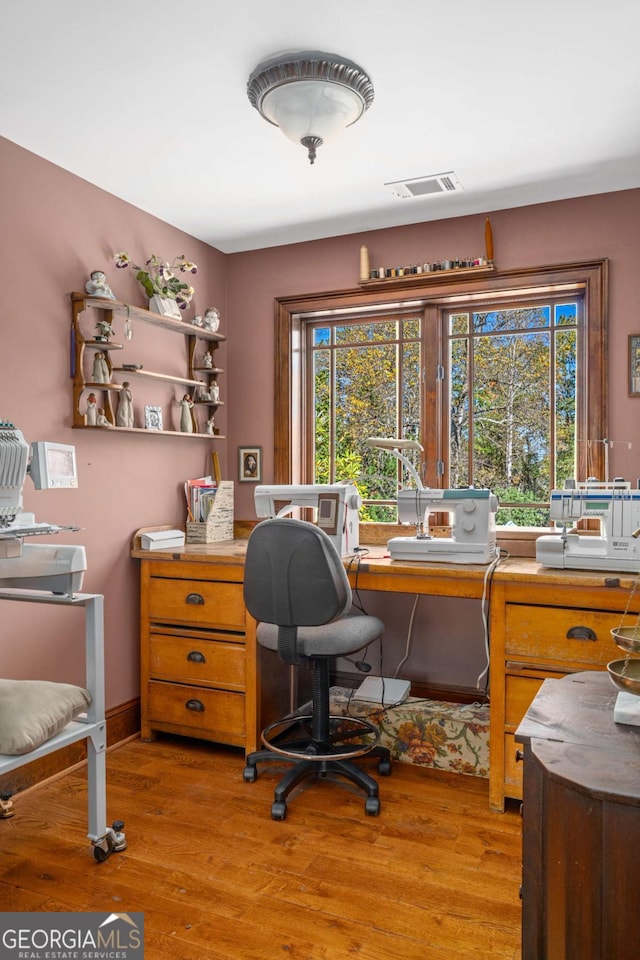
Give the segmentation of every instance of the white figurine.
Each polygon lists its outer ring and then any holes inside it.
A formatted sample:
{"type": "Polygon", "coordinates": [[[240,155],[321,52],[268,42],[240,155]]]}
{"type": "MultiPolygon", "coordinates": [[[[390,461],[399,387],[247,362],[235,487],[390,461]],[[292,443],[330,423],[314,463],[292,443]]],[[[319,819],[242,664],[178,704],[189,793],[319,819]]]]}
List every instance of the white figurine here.
{"type": "Polygon", "coordinates": [[[215,402],[218,402],[220,398],[220,389],[216,381],[210,385],[208,400],[215,402]]]}
{"type": "Polygon", "coordinates": [[[202,359],[204,367],[209,369],[213,368],[213,356],[209,351],[204,354],[202,359]]]}
{"type": "Polygon", "coordinates": [[[217,332],[220,321],[220,313],[216,308],[212,307],[213,308],[207,308],[203,317],[203,325],[206,330],[210,332],[217,332]]]}
{"type": "Polygon", "coordinates": [[[203,325],[203,321],[202,316],[198,315],[196,315],[192,320],[192,325],[196,326],[197,327],[202,327],[203,325]]]}
{"type": "Polygon", "coordinates": [[[213,416],[207,420],[206,429],[206,433],[210,435],[215,435],[214,420],[213,416]]]}
{"type": "Polygon", "coordinates": [[[97,399],[95,393],[90,393],[87,400],[87,406],[85,420],[87,426],[97,426],[97,399]]]}
{"type": "Polygon", "coordinates": [[[111,423],[108,420],[103,409],[99,409],[97,417],[97,426],[107,427],[111,427],[111,423]]]}
{"type": "Polygon", "coordinates": [[[110,383],[111,377],[111,373],[108,365],[106,353],[99,351],[94,355],[92,379],[94,383],[110,383]]]}
{"type": "Polygon", "coordinates": [[[134,427],[134,417],[132,395],[129,382],[125,381],[122,385],[122,389],[119,396],[118,405],[116,416],[116,425],[120,427],[134,427]]]}
{"type": "Polygon", "coordinates": [[[105,273],[99,270],[95,270],[91,272],[90,277],[85,284],[85,289],[87,293],[93,296],[114,299],[116,298],[107,283],[105,273]]]}
{"type": "Polygon", "coordinates": [[[194,404],[190,394],[185,394],[183,398],[180,402],[181,407],[180,432],[194,433],[192,411],[194,404]]]}

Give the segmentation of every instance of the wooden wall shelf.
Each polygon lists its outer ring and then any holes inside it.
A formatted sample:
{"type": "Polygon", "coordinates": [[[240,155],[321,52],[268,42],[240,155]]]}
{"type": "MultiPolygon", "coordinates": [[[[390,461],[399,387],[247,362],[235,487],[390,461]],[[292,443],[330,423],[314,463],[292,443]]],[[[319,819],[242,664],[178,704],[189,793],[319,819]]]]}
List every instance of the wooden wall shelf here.
{"type": "Polygon", "coordinates": [[[217,431],[213,433],[203,432],[194,411],[196,406],[215,408],[223,405],[222,400],[214,400],[209,397],[223,369],[215,364],[212,352],[227,338],[222,334],[117,300],[72,292],[71,296],[72,310],[72,367],[74,403],[72,426],[76,428],[168,436],[214,439],[225,439],[217,431]],[[112,327],[114,317],[123,318],[125,322],[150,324],[167,332],[175,333],[186,339],[188,358],[186,375],[182,376],[144,369],[128,369],[121,360],[121,366],[112,366],[111,352],[125,349],[127,345],[111,340],[100,340],[82,331],[87,321],[83,316],[88,309],[99,311],[98,316],[112,327]],[[194,429],[191,433],[175,430],[149,430],[143,427],[126,427],[117,425],[111,400],[112,394],[120,394],[126,381],[133,378],[184,387],[191,393],[194,403],[191,414],[194,429]],[[104,353],[110,377],[116,373],[122,382],[98,383],[85,378],[84,367],[85,349],[104,353]],[[87,425],[84,410],[90,391],[100,396],[99,404],[110,426],[87,425]],[[202,356],[197,354],[198,345],[204,342],[207,358],[211,359],[211,366],[202,365],[202,356]]]}

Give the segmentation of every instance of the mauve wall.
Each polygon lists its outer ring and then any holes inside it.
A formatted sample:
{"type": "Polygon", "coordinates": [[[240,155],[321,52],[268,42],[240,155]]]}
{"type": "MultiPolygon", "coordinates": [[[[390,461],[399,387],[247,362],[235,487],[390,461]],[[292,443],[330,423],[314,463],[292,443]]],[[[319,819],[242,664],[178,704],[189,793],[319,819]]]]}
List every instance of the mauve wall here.
{"type": "MultiPolygon", "coordinates": [[[[182,481],[210,470],[210,452],[216,445],[225,468],[225,441],[72,430],[72,384],[69,373],[70,291],[82,290],[91,269],[104,269],[117,297],[145,306],[144,296],[131,271],[117,271],[110,262],[113,252],[125,249],[139,262],[153,253],[169,258],[183,253],[201,268],[194,280],[198,313],[211,304],[220,308],[226,330],[225,257],[216,250],[11,143],[0,138],[0,204],[3,228],[0,237],[1,288],[0,329],[0,417],[15,422],[28,440],[44,439],[75,444],[79,476],[78,491],[35,492],[29,478],[25,485],[25,509],[34,511],[38,520],[78,525],[82,531],[51,537],[51,542],[85,544],[89,563],[83,590],[104,594],[107,673],[107,706],[112,707],[136,697],[139,691],[138,616],[138,564],[128,557],[132,533],[141,526],[184,521],[182,481]]],[[[84,682],[81,660],[84,625],[82,611],[6,602],[2,604],[1,676],[84,682]]],[[[141,344],[146,368],[186,374],[184,339],[147,326],[135,329],[127,354],[141,344]]],[[[153,402],[152,388],[132,378],[136,425],[140,425],[142,402],[153,402]]],[[[226,366],[225,344],[218,352],[222,368],[226,366]]],[[[122,342],[122,329],[116,323],[117,339],[122,342]]],[[[227,428],[220,416],[221,433],[227,428]]]]}
{"type": "MultiPolygon", "coordinates": [[[[138,696],[138,565],[128,557],[131,534],[140,526],[183,521],[181,482],[206,470],[211,449],[219,450],[225,477],[237,480],[237,446],[255,444],[264,447],[264,480],[272,480],[273,444],[274,297],[352,287],[357,283],[361,242],[369,245],[372,263],[391,264],[469,255],[483,250],[484,216],[467,217],[227,256],[7,141],[0,138],[0,194],[4,228],[0,242],[2,270],[0,326],[0,417],[16,421],[28,440],[47,439],[76,444],[80,479],[79,491],[58,493],[35,492],[27,480],[24,505],[41,520],[78,524],[83,530],[55,539],[86,545],[89,565],[84,590],[105,594],[107,667],[107,706],[112,707],[138,696]],[[104,434],[70,429],[72,402],[69,362],[70,290],[81,289],[90,269],[104,268],[117,296],[142,305],[141,291],[130,273],[111,268],[110,255],[120,248],[141,259],[153,252],[169,257],[183,253],[199,264],[194,305],[187,317],[213,304],[222,311],[221,331],[229,338],[217,355],[226,372],[220,382],[226,404],[217,424],[228,441],[104,434]]],[[[611,471],[635,478],[640,472],[636,401],[627,397],[626,372],[627,334],[640,331],[636,305],[636,258],[640,252],[640,190],[491,213],[497,265],[503,268],[605,257],[610,258],[609,431],[611,438],[634,441],[632,453],[615,446],[611,459],[611,471]]],[[[4,602],[0,675],[82,681],[79,653],[83,635],[82,612],[4,602]]],[[[452,644],[448,605],[422,600],[415,622],[416,635],[432,639],[407,664],[407,675],[464,685],[474,680],[483,663],[479,619],[467,641],[457,630],[452,644]]],[[[390,665],[397,663],[412,598],[395,598],[371,598],[393,629],[385,655],[390,665]]],[[[162,370],[183,362],[176,337],[136,329],[134,339],[162,370]]],[[[255,519],[252,484],[236,484],[236,518],[255,519]]],[[[148,394],[132,380],[137,417],[148,394]]]]}

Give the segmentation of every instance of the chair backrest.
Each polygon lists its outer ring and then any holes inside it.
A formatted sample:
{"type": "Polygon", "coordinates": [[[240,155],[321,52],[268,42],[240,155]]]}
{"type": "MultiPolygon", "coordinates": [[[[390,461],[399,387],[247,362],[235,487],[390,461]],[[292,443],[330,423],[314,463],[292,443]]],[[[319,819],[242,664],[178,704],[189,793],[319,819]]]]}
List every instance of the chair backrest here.
{"type": "Polygon", "coordinates": [[[338,618],[349,610],[352,598],[350,586],[342,560],[331,540],[324,531],[311,523],[291,518],[264,520],[253,529],[248,542],[245,566],[244,592],[245,606],[256,620],[285,627],[319,626],[338,618]]]}

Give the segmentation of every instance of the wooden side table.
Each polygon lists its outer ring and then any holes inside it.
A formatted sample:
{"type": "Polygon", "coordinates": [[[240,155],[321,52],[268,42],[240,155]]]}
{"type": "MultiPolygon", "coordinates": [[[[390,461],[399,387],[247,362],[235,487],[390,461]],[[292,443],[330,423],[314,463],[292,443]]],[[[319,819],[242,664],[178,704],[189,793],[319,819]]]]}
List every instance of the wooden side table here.
{"type": "Polygon", "coordinates": [[[612,715],[617,692],[606,673],[588,671],[557,679],[546,679],[516,732],[516,740],[524,745],[522,960],[636,960],[640,954],[640,873],[637,865],[640,854],[640,727],[616,724],[612,715]]]}

